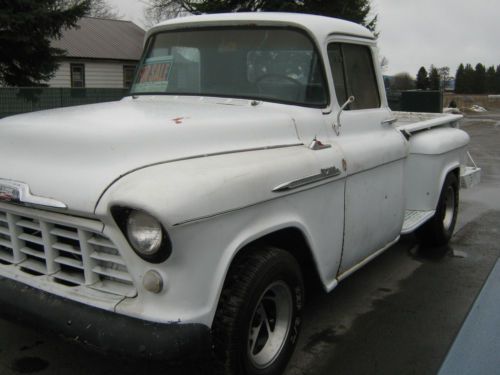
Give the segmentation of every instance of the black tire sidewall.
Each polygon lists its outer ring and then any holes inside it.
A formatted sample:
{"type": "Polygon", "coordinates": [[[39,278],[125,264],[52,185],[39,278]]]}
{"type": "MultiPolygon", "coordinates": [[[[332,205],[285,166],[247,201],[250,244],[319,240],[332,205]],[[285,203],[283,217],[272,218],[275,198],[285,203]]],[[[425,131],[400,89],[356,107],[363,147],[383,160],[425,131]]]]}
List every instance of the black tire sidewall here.
{"type": "Polygon", "coordinates": [[[284,370],[293,352],[298,336],[301,320],[301,313],[303,302],[304,288],[300,270],[295,260],[289,254],[285,253],[262,266],[255,280],[253,280],[254,286],[249,292],[245,303],[242,307],[236,322],[236,327],[241,339],[240,356],[239,361],[244,374],[263,375],[279,374],[284,370]],[[249,328],[253,314],[261,296],[270,285],[281,280],[287,285],[291,292],[293,305],[291,326],[285,343],[279,355],[271,365],[263,369],[254,367],[248,357],[247,345],[248,341],[249,328]]]}
{"type": "Polygon", "coordinates": [[[459,190],[457,177],[453,173],[449,173],[446,178],[440,195],[438,206],[438,210],[436,216],[436,229],[438,232],[438,238],[441,239],[441,242],[448,242],[452,236],[456,222],[458,214],[459,194],[459,190]],[[445,205],[447,191],[450,186],[453,188],[454,198],[453,216],[452,221],[449,228],[445,228],[443,222],[446,212],[446,203],[445,205]]]}
{"type": "Polygon", "coordinates": [[[449,173],[444,180],[440,194],[434,217],[417,230],[417,235],[421,243],[433,247],[438,247],[446,245],[452,237],[458,214],[459,200],[459,188],[457,176],[453,173],[449,173]],[[446,206],[445,204],[447,191],[450,186],[453,188],[454,196],[454,204],[452,221],[449,227],[445,229],[443,221],[446,211],[446,206]]]}

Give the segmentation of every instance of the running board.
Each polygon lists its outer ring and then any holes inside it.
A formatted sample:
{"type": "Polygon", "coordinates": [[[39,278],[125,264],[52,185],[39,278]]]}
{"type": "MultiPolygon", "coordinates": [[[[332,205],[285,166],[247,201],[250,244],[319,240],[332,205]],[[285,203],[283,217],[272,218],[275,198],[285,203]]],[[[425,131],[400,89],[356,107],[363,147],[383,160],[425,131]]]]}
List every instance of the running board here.
{"type": "Polygon", "coordinates": [[[395,239],[382,248],[373,253],[354,266],[338,275],[335,281],[330,285],[332,285],[332,289],[341,281],[362,267],[381,254],[396,243],[400,238],[398,235],[395,239]]]}
{"type": "Polygon", "coordinates": [[[411,233],[435,215],[435,210],[428,211],[406,210],[405,213],[404,221],[402,229],[400,234],[406,234],[411,233]]]}
{"type": "Polygon", "coordinates": [[[468,159],[471,165],[461,165],[460,172],[460,182],[461,188],[471,188],[479,184],[481,179],[481,169],[477,166],[469,152],[467,152],[468,159]]]}

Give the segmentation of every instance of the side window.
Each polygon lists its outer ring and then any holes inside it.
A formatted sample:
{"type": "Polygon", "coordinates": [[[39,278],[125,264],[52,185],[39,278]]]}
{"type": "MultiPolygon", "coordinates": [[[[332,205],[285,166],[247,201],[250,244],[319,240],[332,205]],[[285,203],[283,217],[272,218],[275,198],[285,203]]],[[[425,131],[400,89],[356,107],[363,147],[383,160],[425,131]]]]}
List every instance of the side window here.
{"type": "Polygon", "coordinates": [[[85,86],[85,68],[84,64],[70,64],[71,83],[71,87],[74,88],[84,88],[85,86]]]}
{"type": "Polygon", "coordinates": [[[369,47],[360,45],[339,43],[333,43],[328,46],[328,53],[338,102],[341,106],[351,94],[356,98],[355,102],[350,105],[349,109],[363,109],[376,108],[380,107],[380,99],[371,51],[369,47]]]}
{"type": "Polygon", "coordinates": [[[347,101],[347,89],[345,79],[344,68],[344,64],[342,50],[341,45],[337,43],[333,43],[328,46],[328,55],[332,72],[334,82],[334,86],[337,98],[339,105],[341,105],[347,101]]]}
{"type": "Polygon", "coordinates": [[[134,65],[124,65],[123,68],[123,87],[126,88],[130,88],[133,82],[136,66],[134,65]]]}

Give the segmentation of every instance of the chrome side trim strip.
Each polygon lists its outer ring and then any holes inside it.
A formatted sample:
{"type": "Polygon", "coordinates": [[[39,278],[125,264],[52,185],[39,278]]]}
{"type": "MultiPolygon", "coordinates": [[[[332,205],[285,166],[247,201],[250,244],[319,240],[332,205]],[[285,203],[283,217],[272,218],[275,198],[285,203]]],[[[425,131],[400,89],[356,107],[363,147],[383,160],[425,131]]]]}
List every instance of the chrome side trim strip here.
{"type": "Polygon", "coordinates": [[[331,167],[320,170],[322,171],[318,174],[295,180],[284,183],[277,186],[271,192],[280,192],[287,191],[295,189],[311,184],[327,179],[335,177],[341,174],[341,170],[333,166],[331,167]]]}
{"type": "Polygon", "coordinates": [[[173,226],[179,226],[196,222],[231,213],[241,210],[257,206],[261,204],[273,201],[279,199],[286,196],[290,196],[295,194],[299,194],[304,191],[315,189],[322,186],[336,182],[341,180],[335,180],[324,180],[320,183],[314,186],[310,185],[301,190],[295,190],[287,191],[288,194],[278,195],[274,195],[272,198],[266,199],[253,203],[213,213],[203,216],[196,217],[175,223],[173,226]]]}
{"type": "MultiPolygon", "coordinates": [[[[232,208],[222,211],[212,213],[202,216],[195,217],[174,223],[173,226],[179,226],[189,224],[200,221],[227,214],[238,211],[244,209],[256,206],[260,204],[272,201],[276,199],[280,199],[286,196],[290,196],[294,194],[299,194],[304,191],[309,190],[315,189],[321,186],[342,181],[339,179],[335,179],[324,179],[315,185],[311,184],[306,186],[300,190],[286,190],[282,193],[286,193],[288,194],[275,195],[268,199],[264,199],[259,201],[242,206],[232,208]]],[[[344,178],[358,174],[370,170],[377,168],[377,166],[349,175],[344,175],[344,178]]],[[[381,165],[385,165],[400,161],[406,158],[406,157],[399,159],[381,165]]]]}
{"type": "Polygon", "coordinates": [[[67,208],[67,205],[61,202],[54,199],[45,197],[37,196],[32,194],[28,185],[24,183],[10,180],[0,179],[0,201],[7,202],[18,203],[22,203],[31,205],[51,207],[58,208],[67,208]]]}

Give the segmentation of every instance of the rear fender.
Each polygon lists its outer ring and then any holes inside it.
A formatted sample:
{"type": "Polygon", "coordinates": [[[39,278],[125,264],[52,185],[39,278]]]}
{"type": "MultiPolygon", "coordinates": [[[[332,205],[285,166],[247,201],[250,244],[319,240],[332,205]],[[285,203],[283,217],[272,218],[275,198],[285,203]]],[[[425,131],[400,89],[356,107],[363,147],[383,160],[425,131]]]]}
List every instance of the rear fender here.
{"type": "Polygon", "coordinates": [[[469,141],[469,136],[464,132],[458,129],[450,128],[436,128],[415,134],[410,139],[410,153],[407,160],[407,176],[405,180],[406,209],[427,211],[435,209],[437,204],[444,181],[447,175],[451,172],[459,169],[461,164],[465,160],[466,152],[466,147],[469,141]]]}

